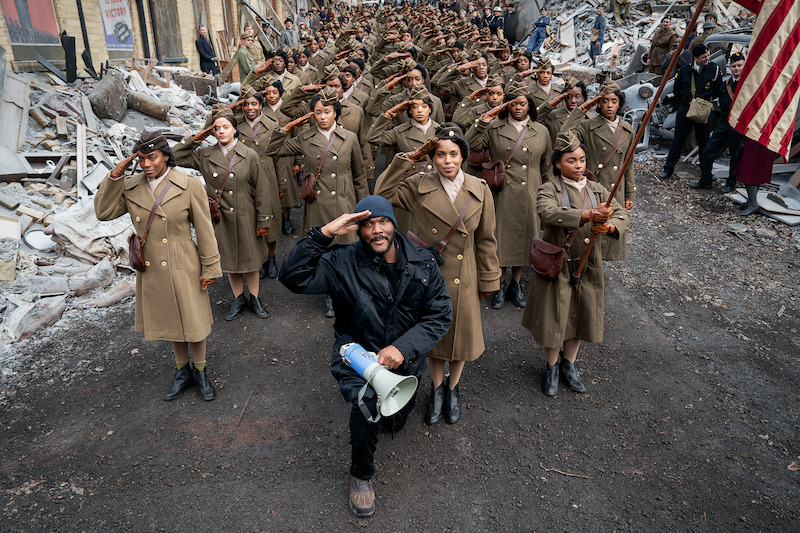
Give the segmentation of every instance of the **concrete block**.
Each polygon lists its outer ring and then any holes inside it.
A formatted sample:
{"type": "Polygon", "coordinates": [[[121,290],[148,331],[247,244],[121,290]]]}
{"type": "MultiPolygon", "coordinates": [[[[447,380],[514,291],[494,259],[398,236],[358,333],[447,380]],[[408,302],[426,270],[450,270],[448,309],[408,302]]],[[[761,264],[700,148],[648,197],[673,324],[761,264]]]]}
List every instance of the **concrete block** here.
{"type": "Polygon", "coordinates": [[[88,96],[92,109],[97,117],[102,118],[110,118],[120,122],[125,115],[128,106],[127,99],[127,87],[121,73],[115,70],[109,70],[101,80],[96,85],[94,89],[88,96]]]}

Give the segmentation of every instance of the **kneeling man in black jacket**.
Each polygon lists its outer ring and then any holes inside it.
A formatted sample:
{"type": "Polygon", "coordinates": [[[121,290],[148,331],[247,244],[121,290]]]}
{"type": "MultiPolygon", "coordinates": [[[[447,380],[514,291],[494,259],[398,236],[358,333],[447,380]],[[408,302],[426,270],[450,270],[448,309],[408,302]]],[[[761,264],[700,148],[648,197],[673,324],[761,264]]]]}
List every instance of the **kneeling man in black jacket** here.
{"type": "MultiPolygon", "coordinates": [[[[324,226],[312,228],[285,259],[278,279],[294,293],[317,294],[326,293],[331,297],[336,315],[334,326],[335,340],[330,367],[344,398],[352,404],[350,419],[351,460],[349,505],[357,516],[369,516],[374,513],[373,460],[378,438],[379,425],[368,421],[357,405],[357,395],[366,380],[343,362],[340,352],[341,345],[354,342],[377,354],[378,362],[397,374],[421,377],[426,369],[426,355],[448,331],[452,318],[451,300],[437,262],[441,259],[433,250],[419,247],[398,231],[391,203],[383,197],[373,195],[365,198],[356,205],[355,214],[345,214],[324,226]],[[334,237],[358,230],[359,242],[329,247],[334,237]]],[[[413,397],[399,413],[380,420],[393,433],[403,427],[415,402],[413,397]]],[[[372,414],[377,411],[375,391],[369,386],[363,399],[372,414]]]]}

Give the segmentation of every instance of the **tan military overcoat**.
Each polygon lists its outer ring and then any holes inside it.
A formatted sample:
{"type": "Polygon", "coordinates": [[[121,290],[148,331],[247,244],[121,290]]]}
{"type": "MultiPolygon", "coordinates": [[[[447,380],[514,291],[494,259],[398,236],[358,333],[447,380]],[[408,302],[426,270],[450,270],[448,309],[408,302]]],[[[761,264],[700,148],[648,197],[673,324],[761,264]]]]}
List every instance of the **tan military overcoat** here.
{"type": "MultiPolygon", "coordinates": [[[[603,341],[604,288],[602,253],[595,240],[578,287],[571,285],[570,261],[565,259],[561,273],[556,280],[547,280],[534,273],[529,291],[528,302],[523,315],[522,325],[532,332],[535,341],[543,347],[554,348],[562,346],[564,340],[575,339],[595,343],[603,341]]],[[[561,247],[566,243],[568,231],[580,227],[575,243],[573,256],[577,265],[591,236],[591,223],[580,224],[583,207],[592,203],[585,202],[584,193],[566,185],[570,208],[563,207],[561,179],[555,178],[540,187],[538,193],[538,208],[544,230],[543,240],[561,247]]],[[[629,213],[614,199],[612,203],[614,211],[610,221],[617,229],[618,234],[624,234],[630,222],[629,213]]],[[[588,181],[585,189],[594,194],[598,205],[608,199],[609,191],[599,183],[588,181]]]]}
{"type": "Polygon", "coordinates": [[[208,209],[207,196],[199,179],[171,168],[153,194],[143,173],[115,180],[108,175],[101,183],[94,200],[96,215],[99,220],[112,220],[129,212],[137,235],[143,237],[152,208],[168,181],[172,183],[156,212],[143,247],[147,271],[136,273],[135,306],[135,331],[143,333],[147,341],[200,342],[209,335],[213,321],[207,291],[201,290],[199,280],[221,277],[220,256],[208,209]],[[191,227],[195,228],[196,242],[192,239],[191,227]]]}
{"type": "Polygon", "coordinates": [[[482,332],[479,294],[497,291],[500,285],[500,271],[497,256],[497,242],[495,236],[495,210],[491,192],[484,181],[465,173],[465,182],[453,203],[447,195],[436,171],[405,177],[418,163],[404,159],[398,155],[376,182],[375,192],[390,200],[394,205],[410,211],[417,226],[419,238],[435,246],[443,239],[455,222],[468,197],[473,197],[464,218],[442,253],[445,262],[441,267],[452,300],[453,322],[447,334],[428,355],[436,359],[469,361],[477,359],[485,350],[482,332]]]}
{"type": "MultiPolygon", "coordinates": [[[[227,273],[246,273],[257,271],[267,259],[266,237],[256,237],[256,228],[271,228],[274,216],[272,209],[273,202],[269,195],[270,186],[259,155],[239,140],[226,157],[218,145],[202,147],[192,139],[192,135],[188,134],[173,150],[179,165],[200,170],[206,183],[206,195],[215,198],[234,152],[238,157],[232,168],[233,177],[229,177],[220,196],[220,222],[214,225],[221,257],[222,270],[227,273]]],[[[280,224],[274,224],[276,231],[280,231],[280,224]]]]}
{"type": "MultiPolygon", "coordinates": [[[[587,148],[587,168],[596,174],[594,179],[611,191],[618,175],[619,170],[634,139],[634,132],[630,124],[620,119],[617,131],[613,132],[604,118],[599,115],[584,121],[585,115],[579,106],[570,115],[562,127],[562,131],[572,130],[587,148]]],[[[600,239],[604,260],[623,260],[627,258],[627,248],[626,237],[624,233],[618,241],[603,235],[600,239]]],[[[633,164],[629,165],[614,197],[622,204],[628,200],[635,200],[636,191],[633,164]]]]}
{"type": "Polygon", "coordinates": [[[503,186],[496,195],[496,211],[498,251],[500,267],[521,267],[529,264],[529,249],[532,238],[540,236],[540,226],[537,214],[536,197],[540,185],[552,176],[551,154],[552,146],[547,130],[540,123],[528,121],[526,134],[523,141],[509,162],[508,158],[521,135],[506,119],[495,119],[489,124],[480,119],[467,131],[466,138],[470,145],[470,149],[479,151],[488,148],[492,162],[501,161],[507,162],[503,186]]]}
{"type": "MultiPolygon", "coordinates": [[[[336,136],[331,149],[324,161],[321,172],[316,182],[316,196],[314,201],[310,203],[304,202],[302,216],[302,235],[317,225],[324,225],[345,213],[353,213],[357,202],[369,195],[367,178],[359,144],[355,134],[337,124],[332,134],[336,136]]],[[[274,158],[291,157],[304,154],[306,165],[305,172],[315,173],[329,141],[313,124],[309,129],[300,133],[297,137],[292,139],[284,129],[277,130],[273,136],[267,151],[274,158]]],[[[359,237],[353,232],[338,238],[335,242],[354,242],[359,237]]]]}

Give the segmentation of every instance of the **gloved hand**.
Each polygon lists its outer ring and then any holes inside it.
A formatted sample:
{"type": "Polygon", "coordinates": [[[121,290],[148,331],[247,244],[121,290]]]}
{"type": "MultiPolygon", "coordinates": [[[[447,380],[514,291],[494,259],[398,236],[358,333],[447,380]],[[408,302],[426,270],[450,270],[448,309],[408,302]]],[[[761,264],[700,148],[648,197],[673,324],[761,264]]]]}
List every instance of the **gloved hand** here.
{"type": "Polygon", "coordinates": [[[616,230],[615,226],[609,222],[602,223],[592,223],[592,232],[596,234],[613,234],[616,230]]]}
{"type": "Polygon", "coordinates": [[[604,204],[602,204],[596,208],[584,210],[581,218],[582,222],[604,223],[609,220],[613,212],[613,208],[604,204]]]}

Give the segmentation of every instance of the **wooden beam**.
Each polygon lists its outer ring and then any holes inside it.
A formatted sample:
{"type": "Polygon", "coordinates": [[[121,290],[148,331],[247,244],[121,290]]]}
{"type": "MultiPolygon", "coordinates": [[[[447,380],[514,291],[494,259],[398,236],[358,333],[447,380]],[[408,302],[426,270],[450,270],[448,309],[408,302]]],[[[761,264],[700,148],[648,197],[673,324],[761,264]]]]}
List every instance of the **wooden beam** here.
{"type": "Polygon", "coordinates": [[[800,188],[800,170],[799,170],[794,173],[793,177],[789,180],[790,185],[800,188]]]}
{"type": "Polygon", "coordinates": [[[649,39],[655,31],[660,25],[663,19],[669,12],[678,0],[673,0],[667,8],[658,16],[654,22],[642,36],[642,39],[649,39]]]}
{"type": "Polygon", "coordinates": [[[78,193],[79,200],[82,196],[80,184],[86,173],[86,127],[79,123],[77,130],[77,180],[76,184],[78,193]]]}

